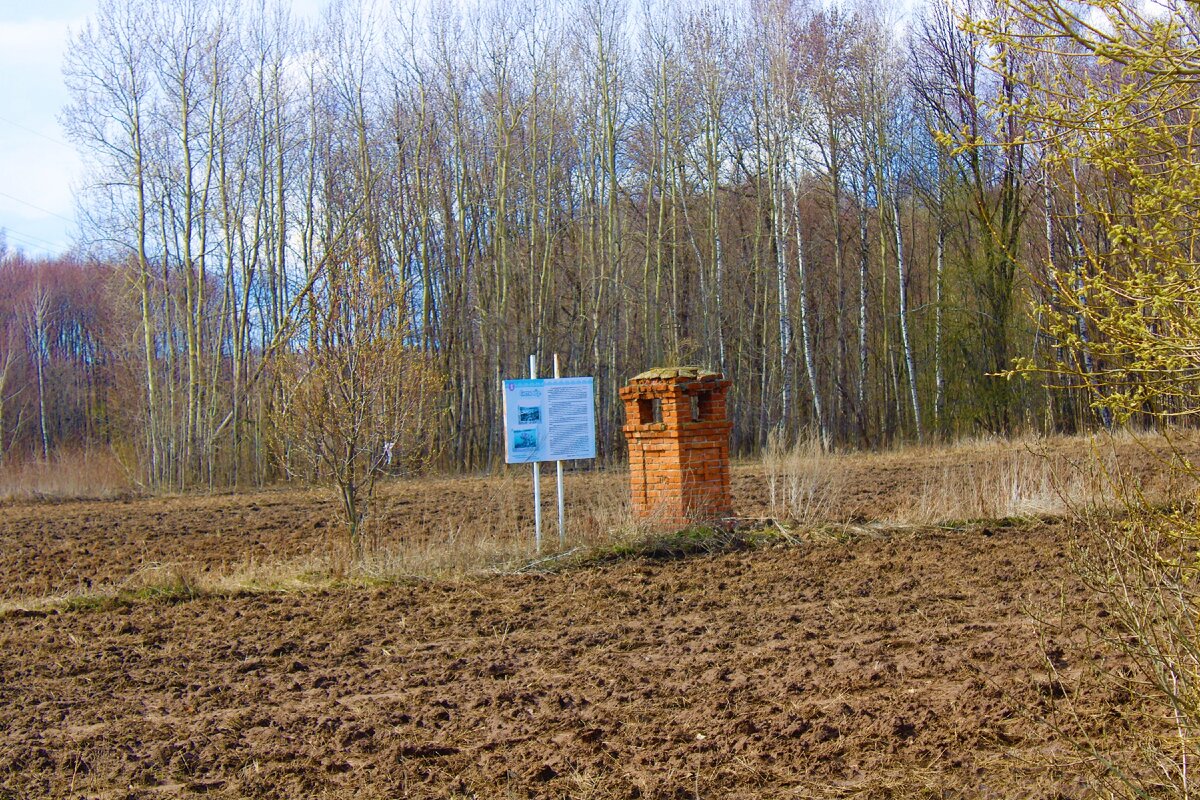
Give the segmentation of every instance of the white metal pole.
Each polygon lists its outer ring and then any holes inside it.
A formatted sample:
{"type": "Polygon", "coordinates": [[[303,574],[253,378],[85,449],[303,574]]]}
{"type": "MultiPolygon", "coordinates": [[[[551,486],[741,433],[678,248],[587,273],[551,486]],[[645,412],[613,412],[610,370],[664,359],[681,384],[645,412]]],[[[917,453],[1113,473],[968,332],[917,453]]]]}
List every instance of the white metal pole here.
{"type": "MultiPolygon", "coordinates": [[[[539,461],[532,462],[534,498],[535,528],[535,548],[537,553],[541,553],[542,545],[542,528],[541,505],[540,476],[539,461]]],[[[530,354],[529,359],[530,379],[537,379],[537,363],[535,354],[530,354]]]]}
{"type": "MultiPolygon", "coordinates": [[[[562,460],[557,460],[556,465],[556,479],[560,549],[565,549],[566,544],[565,527],[564,485],[562,460]]],[[[558,354],[554,352],[553,361],[554,379],[561,378],[558,354]]]]}

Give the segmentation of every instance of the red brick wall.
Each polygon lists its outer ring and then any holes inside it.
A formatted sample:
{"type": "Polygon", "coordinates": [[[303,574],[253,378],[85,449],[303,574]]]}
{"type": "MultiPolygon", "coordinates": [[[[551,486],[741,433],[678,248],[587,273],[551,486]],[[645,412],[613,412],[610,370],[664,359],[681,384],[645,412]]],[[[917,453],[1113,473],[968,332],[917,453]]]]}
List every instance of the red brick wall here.
{"type": "Polygon", "coordinates": [[[729,433],[732,426],[726,415],[726,395],[730,382],[712,373],[701,376],[674,374],[669,370],[655,370],[655,377],[635,379],[619,391],[625,405],[627,422],[623,429],[629,448],[630,479],[634,514],[639,519],[657,527],[676,528],[695,523],[720,521],[732,515],[729,462],[729,433]],[[655,399],[661,404],[661,422],[652,421],[650,410],[655,399]],[[698,420],[693,418],[693,396],[697,397],[698,420]]]}

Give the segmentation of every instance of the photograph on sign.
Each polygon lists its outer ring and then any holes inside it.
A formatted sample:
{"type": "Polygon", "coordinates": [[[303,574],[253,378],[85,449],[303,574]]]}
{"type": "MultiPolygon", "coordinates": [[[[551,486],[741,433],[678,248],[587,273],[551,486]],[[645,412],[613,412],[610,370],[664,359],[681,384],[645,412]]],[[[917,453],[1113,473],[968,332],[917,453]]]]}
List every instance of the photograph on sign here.
{"type": "Polygon", "coordinates": [[[595,458],[596,446],[593,378],[578,378],[506,380],[503,384],[506,459],[507,463],[525,463],[595,458]]]}
{"type": "Polygon", "coordinates": [[[538,444],[537,431],[533,428],[526,429],[517,429],[512,431],[512,439],[511,448],[515,451],[523,451],[527,452],[536,451],[538,444]]]}

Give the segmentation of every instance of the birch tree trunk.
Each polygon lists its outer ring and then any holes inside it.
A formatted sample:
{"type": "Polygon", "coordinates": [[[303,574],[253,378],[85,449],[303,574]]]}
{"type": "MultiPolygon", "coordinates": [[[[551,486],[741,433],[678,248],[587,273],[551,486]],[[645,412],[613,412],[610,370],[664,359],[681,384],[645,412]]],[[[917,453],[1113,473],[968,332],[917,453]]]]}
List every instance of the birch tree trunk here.
{"type": "Polygon", "coordinates": [[[909,332],[907,290],[908,278],[905,267],[904,249],[901,230],[901,207],[899,198],[893,195],[893,228],[895,240],[897,276],[898,314],[912,410],[917,441],[923,440],[922,418],[917,385],[916,371],[909,332]]]}

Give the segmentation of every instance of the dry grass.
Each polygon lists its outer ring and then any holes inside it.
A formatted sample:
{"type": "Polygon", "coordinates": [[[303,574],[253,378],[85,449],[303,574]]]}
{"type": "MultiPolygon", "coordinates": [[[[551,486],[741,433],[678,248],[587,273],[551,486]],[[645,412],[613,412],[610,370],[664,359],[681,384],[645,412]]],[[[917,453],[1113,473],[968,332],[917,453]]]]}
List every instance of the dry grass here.
{"type": "Polygon", "coordinates": [[[1121,510],[1120,498],[1132,490],[1153,502],[1166,503],[1178,498],[1187,484],[1176,479],[1176,466],[1194,447],[1184,439],[1123,432],[1084,437],[1027,438],[1012,440],[989,437],[968,439],[949,445],[910,445],[879,453],[832,453],[823,451],[816,439],[804,438],[790,447],[772,436],[760,463],[743,464],[741,470],[762,474],[766,489],[765,514],[795,527],[842,523],[862,491],[861,480],[882,480],[889,468],[921,475],[920,484],[903,491],[892,485],[879,490],[885,497],[875,504],[870,520],[888,526],[932,526],[975,520],[1057,516],[1121,510]],[[1146,468],[1135,474],[1126,467],[1131,457],[1146,468]]]}
{"type": "MultiPolygon", "coordinates": [[[[146,599],[172,600],[204,595],[221,596],[263,592],[299,592],[342,586],[450,579],[479,574],[513,572],[541,563],[641,539],[643,528],[633,522],[627,487],[627,474],[622,471],[567,474],[565,484],[566,537],[560,545],[554,474],[549,468],[542,472],[543,549],[539,554],[534,547],[532,489],[529,470],[513,468],[489,477],[396,479],[379,484],[378,513],[363,524],[363,557],[354,559],[337,505],[327,489],[281,489],[290,503],[313,509],[325,520],[326,537],[311,552],[297,558],[245,561],[207,570],[182,562],[149,563],[118,583],[82,587],[76,592],[0,601],[0,616],[16,612],[123,603],[146,599]],[[413,490],[423,495],[445,496],[445,504],[413,512],[413,490]]],[[[226,501],[220,494],[203,500],[218,507],[226,501]]]]}
{"type": "Polygon", "coordinates": [[[958,508],[974,512],[966,518],[994,519],[1017,516],[1068,516],[1086,518],[1099,514],[1105,518],[1128,511],[1129,498],[1135,496],[1141,504],[1164,505],[1195,499],[1191,468],[1185,468],[1200,443],[1192,431],[1171,431],[1166,435],[1124,429],[1087,436],[1021,439],[1013,442],[995,439],[968,441],[947,449],[949,463],[941,478],[930,483],[925,504],[935,517],[958,508]]]}
{"type": "MultiPolygon", "coordinates": [[[[402,510],[404,482],[398,482],[382,489],[381,512],[371,525],[366,556],[354,569],[360,574],[376,579],[440,576],[487,571],[509,571],[533,559],[576,549],[602,546],[628,534],[634,526],[623,473],[593,473],[565,476],[565,535],[559,532],[554,472],[545,469],[541,479],[542,521],[542,552],[535,550],[532,480],[526,468],[511,468],[482,482],[482,491],[472,495],[470,502],[456,507],[451,501],[433,526],[424,521],[407,530],[402,510]],[[589,485],[586,491],[581,486],[586,481],[589,485]]],[[[454,481],[444,481],[452,490],[454,481]]]]}
{"type": "Polygon", "coordinates": [[[1033,441],[1014,444],[985,443],[950,451],[960,457],[951,459],[926,480],[921,492],[901,503],[886,521],[903,524],[928,525],[965,520],[986,520],[1019,517],[1063,516],[1079,509],[1103,504],[1109,475],[1115,474],[1117,466],[1113,458],[1097,452],[1096,460],[1079,458],[1047,447],[1045,443],[1033,441]],[[960,458],[964,452],[970,455],[969,459],[960,458]]]}
{"type": "Polygon", "coordinates": [[[834,458],[824,452],[819,438],[814,435],[804,436],[790,446],[778,432],[773,432],[769,437],[761,462],[766,477],[768,496],[768,511],[773,518],[786,520],[796,525],[807,526],[829,521],[830,508],[841,487],[841,473],[834,458]]]}
{"type": "Polygon", "coordinates": [[[109,499],[130,494],[135,489],[126,470],[112,453],[106,450],[95,449],[57,453],[48,461],[30,459],[10,464],[0,468],[0,500],[47,499],[109,499]]]}
{"type": "MultiPolygon", "coordinates": [[[[377,513],[365,526],[363,559],[352,559],[334,504],[322,490],[287,490],[289,501],[328,518],[325,538],[304,556],[215,565],[205,572],[181,562],[149,565],[117,585],[87,587],[87,597],[176,596],[263,591],[297,591],[334,585],[434,579],[516,570],[604,549],[634,552],[655,537],[632,517],[625,470],[567,474],[566,483],[567,534],[560,545],[553,469],[542,470],[543,549],[536,553],[533,541],[532,487],[528,467],[514,467],[488,477],[399,479],[379,484],[377,513]]],[[[1139,446],[1166,461],[1181,457],[1157,438],[1110,437],[1011,441],[979,438],[948,446],[907,447],[882,453],[830,454],[810,437],[788,446],[773,437],[761,461],[738,465],[739,481],[756,496],[740,498],[749,519],[772,519],[785,541],[842,536],[839,532],[864,524],[892,531],[981,520],[1064,515],[1101,509],[1123,495],[1112,487],[1121,480],[1122,459],[1139,446]],[[898,476],[871,501],[867,513],[856,512],[864,483],[898,476]]],[[[120,494],[129,487],[114,459],[83,455],[58,460],[64,467],[30,465],[0,476],[0,485],[13,497],[120,494]]],[[[1173,487],[1166,480],[1137,486],[1146,496],[1171,494],[1173,487]]],[[[60,606],[70,597],[29,599],[13,608],[44,600],[60,606]]]]}
{"type": "MultiPolygon", "coordinates": [[[[278,564],[242,564],[218,581],[222,592],[248,588],[300,589],[343,582],[390,582],[448,578],[473,574],[516,571],[535,561],[603,547],[637,538],[642,529],[633,522],[624,472],[609,472],[566,475],[565,484],[565,535],[560,540],[554,472],[546,469],[542,476],[542,550],[535,548],[531,478],[527,469],[511,468],[488,478],[421,478],[424,491],[444,491],[448,500],[433,519],[415,515],[407,508],[412,480],[393,480],[379,485],[378,513],[363,523],[363,556],[355,561],[347,544],[334,534],[321,550],[299,560],[278,564]],[[466,485],[472,489],[466,499],[456,497],[466,485]]],[[[341,523],[331,505],[330,530],[337,531],[341,523]]]]}

